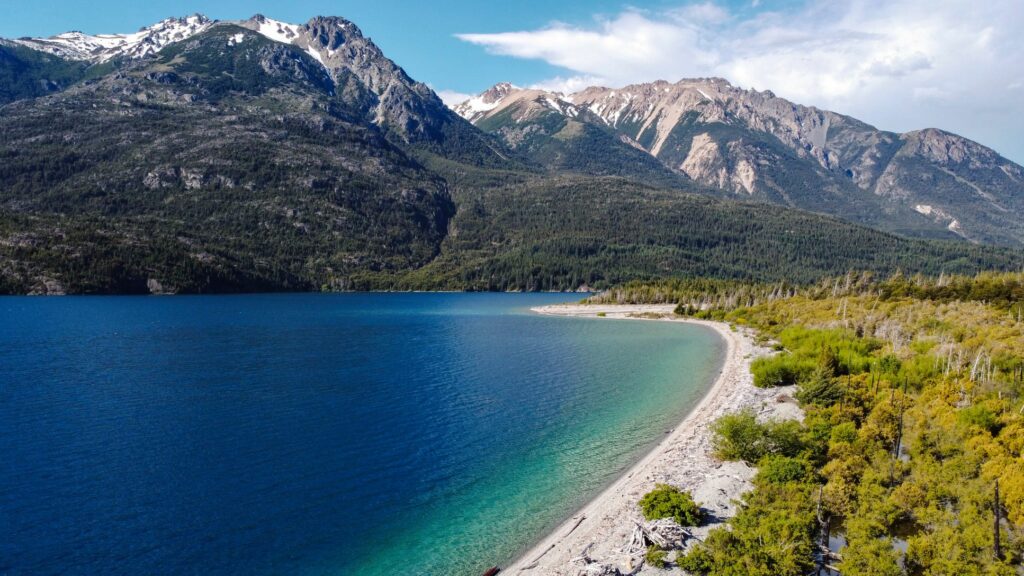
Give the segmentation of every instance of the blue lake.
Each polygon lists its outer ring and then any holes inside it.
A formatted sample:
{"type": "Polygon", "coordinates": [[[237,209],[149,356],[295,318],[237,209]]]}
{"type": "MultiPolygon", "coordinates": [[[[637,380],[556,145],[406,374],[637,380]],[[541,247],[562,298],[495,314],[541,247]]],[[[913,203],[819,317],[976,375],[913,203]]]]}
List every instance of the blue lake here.
{"type": "Polygon", "coordinates": [[[720,369],[724,344],[703,327],[665,323],[543,317],[528,312],[531,306],[578,300],[578,294],[349,294],[191,297],[0,298],[0,574],[115,574],[478,575],[491,566],[505,564],[604,488],[673,428],[699,400],[720,369]]]}

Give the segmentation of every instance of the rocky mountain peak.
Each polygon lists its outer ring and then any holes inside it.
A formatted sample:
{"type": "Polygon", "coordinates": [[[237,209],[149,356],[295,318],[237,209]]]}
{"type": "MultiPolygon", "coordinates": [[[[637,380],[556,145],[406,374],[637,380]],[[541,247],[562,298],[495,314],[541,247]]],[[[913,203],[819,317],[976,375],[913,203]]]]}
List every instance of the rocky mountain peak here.
{"type": "Polygon", "coordinates": [[[512,95],[524,92],[524,90],[508,82],[500,82],[478,95],[454,107],[453,110],[464,119],[474,122],[491,112],[496,110],[500,104],[512,95]]]}
{"type": "Polygon", "coordinates": [[[509,82],[502,82],[497,84],[496,84],[481,94],[481,100],[486,103],[496,103],[511,93],[520,89],[509,82]]]}
{"type": "Polygon", "coordinates": [[[336,50],[345,43],[347,39],[364,39],[361,30],[353,23],[341,17],[325,17],[319,16],[310,20],[306,25],[306,30],[312,41],[316,41],[319,45],[329,50],[336,50]]]}

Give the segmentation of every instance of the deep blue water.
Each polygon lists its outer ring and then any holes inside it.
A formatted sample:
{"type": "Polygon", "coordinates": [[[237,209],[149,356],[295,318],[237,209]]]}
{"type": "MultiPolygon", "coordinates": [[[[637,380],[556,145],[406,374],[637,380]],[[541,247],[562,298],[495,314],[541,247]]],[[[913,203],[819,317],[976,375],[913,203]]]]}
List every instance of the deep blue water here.
{"type": "Polygon", "coordinates": [[[698,401],[720,367],[722,343],[704,328],[676,324],[541,317],[527,312],[530,306],[578,299],[574,294],[371,294],[367,295],[263,295],[207,297],[0,298],[0,574],[477,574],[527,548],[637,460],[698,401]]]}

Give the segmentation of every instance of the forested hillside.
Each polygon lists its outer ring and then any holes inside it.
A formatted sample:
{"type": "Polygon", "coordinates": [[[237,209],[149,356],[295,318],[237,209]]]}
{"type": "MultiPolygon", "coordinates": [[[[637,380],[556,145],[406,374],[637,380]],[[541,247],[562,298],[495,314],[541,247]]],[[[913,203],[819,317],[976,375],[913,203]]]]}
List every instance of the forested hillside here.
{"type": "Polygon", "coordinates": [[[562,177],[480,188],[456,186],[451,192],[459,208],[437,261],[399,281],[398,288],[454,287],[479,290],[573,290],[583,286],[601,288],[631,280],[676,277],[700,277],[805,283],[852,269],[866,269],[890,274],[899,269],[936,273],[1019,268],[1022,263],[1018,252],[953,242],[930,242],[912,240],[826,217],[759,204],[717,200],[704,196],[660,189],[619,178],[562,177]]]}

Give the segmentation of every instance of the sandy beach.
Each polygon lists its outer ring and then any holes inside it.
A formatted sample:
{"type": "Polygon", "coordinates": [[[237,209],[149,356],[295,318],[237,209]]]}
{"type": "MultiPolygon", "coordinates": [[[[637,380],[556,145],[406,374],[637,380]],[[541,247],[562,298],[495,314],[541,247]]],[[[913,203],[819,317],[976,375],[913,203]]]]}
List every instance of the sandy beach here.
{"type": "Polygon", "coordinates": [[[641,497],[659,483],[667,483],[689,491],[710,514],[712,522],[691,531],[696,537],[703,538],[709,530],[734,513],[734,500],[751,487],[750,481],[756,471],[742,462],[720,462],[712,456],[710,424],[721,415],[751,407],[764,419],[800,418],[802,412],[790,398],[792,390],[782,389],[763,390],[753,386],[749,366],[752,359],[771,352],[754,344],[753,334],[745,330],[733,330],[728,324],[679,318],[672,315],[673,305],[553,305],[533,309],[535,313],[617,320],[630,319],[698,324],[715,330],[726,342],[726,357],[719,376],[702,400],[664,440],[613,484],[501,572],[509,574],[573,576],[595,574],[642,574],[683,573],[677,567],[666,570],[636,565],[636,558],[623,553],[636,523],[643,521],[637,503],[641,497]]]}

